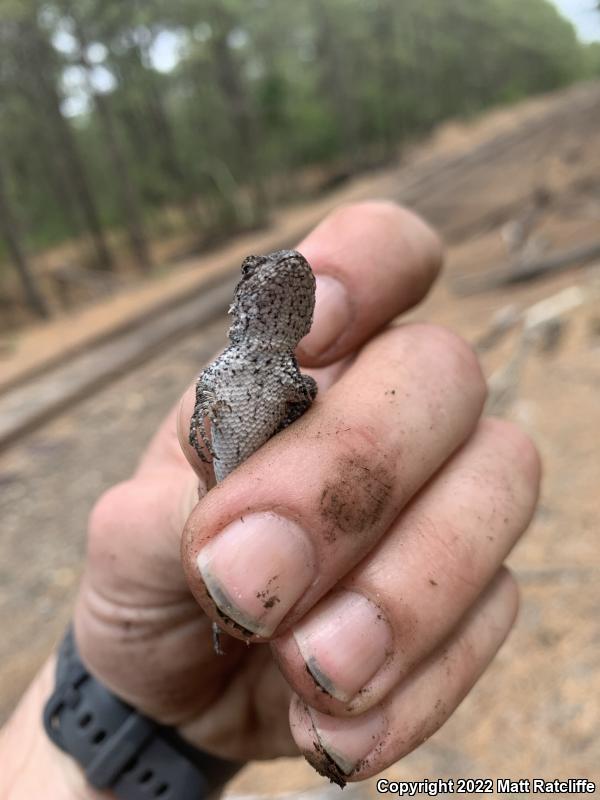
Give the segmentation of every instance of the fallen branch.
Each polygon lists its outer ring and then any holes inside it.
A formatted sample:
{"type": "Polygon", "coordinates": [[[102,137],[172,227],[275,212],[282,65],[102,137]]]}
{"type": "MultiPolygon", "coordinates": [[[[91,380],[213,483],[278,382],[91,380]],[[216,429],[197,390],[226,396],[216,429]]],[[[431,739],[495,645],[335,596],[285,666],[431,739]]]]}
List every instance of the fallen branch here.
{"type": "Polygon", "coordinates": [[[570,286],[534,304],[528,308],[518,312],[513,306],[508,306],[496,315],[496,321],[489,330],[487,335],[493,340],[494,334],[502,335],[522,319],[523,325],[518,340],[508,361],[489,378],[489,393],[486,409],[488,413],[503,416],[516,399],[525,362],[535,345],[547,351],[556,347],[563,332],[565,320],[569,313],[589,300],[591,294],[580,286],[570,286]]]}
{"type": "Polygon", "coordinates": [[[522,312],[513,305],[509,305],[498,310],[493,316],[489,328],[478,337],[474,343],[475,350],[480,353],[484,353],[496,347],[504,338],[520,321],[522,317],[522,312]]]}
{"type": "Polygon", "coordinates": [[[526,264],[513,264],[509,268],[503,267],[493,269],[482,275],[458,277],[453,283],[452,287],[459,295],[469,295],[523,282],[527,282],[548,274],[584,264],[600,257],[600,240],[571,249],[558,251],[544,258],[536,260],[526,264]]]}

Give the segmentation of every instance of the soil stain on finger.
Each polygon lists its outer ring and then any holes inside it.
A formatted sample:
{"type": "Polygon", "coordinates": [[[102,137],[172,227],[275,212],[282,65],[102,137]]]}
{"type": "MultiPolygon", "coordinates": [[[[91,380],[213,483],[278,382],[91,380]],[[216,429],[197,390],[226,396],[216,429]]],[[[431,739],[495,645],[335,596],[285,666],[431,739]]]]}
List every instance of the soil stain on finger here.
{"type": "Polygon", "coordinates": [[[256,597],[261,601],[264,609],[270,609],[280,602],[280,598],[276,593],[278,587],[276,583],[279,577],[278,575],[273,575],[268,581],[265,589],[256,593],[256,597]]]}
{"type": "Polygon", "coordinates": [[[355,455],[340,460],[337,469],[337,474],[324,485],[319,502],[319,510],[322,518],[327,524],[325,537],[328,542],[333,543],[340,532],[349,535],[360,535],[372,528],[382,517],[391,494],[393,477],[389,469],[380,463],[374,465],[367,463],[355,455]]]}
{"type": "Polygon", "coordinates": [[[304,702],[300,701],[299,708],[301,714],[304,722],[310,731],[310,736],[312,747],[304,746],[302,749],[302,754],[308,763],[314,768],[316,772],[342,788],[346,786],[346,776],[334,759],[329,754],[321,741],[320,737],[313,718],[308,707],[304,702]]]}
{"type": "Polygon", "coordinates": [[[303,752],[303,754],[308,763],[321,775],[342,788],[346,787],[346,781],[343,773],[335,762],[327,752],[321,743],[316,739],[313,743],[313,750],[303,752]]]}

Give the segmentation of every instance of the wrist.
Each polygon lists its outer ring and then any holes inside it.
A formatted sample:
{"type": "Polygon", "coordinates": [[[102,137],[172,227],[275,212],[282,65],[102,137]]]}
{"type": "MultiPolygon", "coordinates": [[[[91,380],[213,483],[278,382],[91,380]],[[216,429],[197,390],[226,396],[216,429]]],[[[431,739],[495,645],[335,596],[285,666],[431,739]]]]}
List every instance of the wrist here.
{"type": "Polygon", "coordinates": [[[3,765],[0,781],[0,796],[16,800],[29,800],[33,797],[43,797],[49,800],[113,800],[114,796],[111,792],[101,792],[89,786],[82,771],[76,762],[53,744],[47,736],[42,723],[43,708],[54,687],[55,658],[53,656],[44,666],[33,681],[10,720],[0,734],[0,761],[3,765]]]}

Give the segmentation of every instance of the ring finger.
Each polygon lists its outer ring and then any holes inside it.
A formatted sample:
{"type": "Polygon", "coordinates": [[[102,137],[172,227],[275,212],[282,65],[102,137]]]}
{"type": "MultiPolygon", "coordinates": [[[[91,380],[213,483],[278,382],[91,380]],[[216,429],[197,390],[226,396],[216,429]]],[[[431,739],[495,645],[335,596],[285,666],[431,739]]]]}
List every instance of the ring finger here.
{"type": "Polygon", "coordinates": [[[512,425],[496,420],[484,420],[468,443],[446,465],[405,510],[378,545],[344,580],[289,632],[274,643],[275,652],[288,681],[308,704],[330,714],[345,715],[361,713],[378,703],[443,641],[453,630],[491,580],[531,518],[537,496],[539,465],[536,452],[528,438],[512,425]]]}
{"type": "Polygon", "coordinates": [[[293,699],[290,711],[290,724],[295,741],[309,762],[321,773],[340,786],[347,780],[363,780],[381,771],[416,748],[440,728],[464,698],[491,661],[512,627],[518,606],[518,591],[515,581],[507,570],[501,569],[495,579],[444,645],[430,656],[409,678],[397,685],[384,702],[359,717],[341,718],[327,715],[310,708],[299,698],[293,699]]]}

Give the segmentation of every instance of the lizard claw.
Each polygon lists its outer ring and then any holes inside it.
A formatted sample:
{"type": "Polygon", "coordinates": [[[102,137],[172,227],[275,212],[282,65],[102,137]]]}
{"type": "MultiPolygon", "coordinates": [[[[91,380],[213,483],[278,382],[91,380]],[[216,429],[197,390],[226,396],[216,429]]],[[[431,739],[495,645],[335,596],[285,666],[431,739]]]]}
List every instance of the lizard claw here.
{"type": "Polygon", "coordinates": [[[189,438],[189,443],[194,449],[201,461],[205,463],[210,463],[217,457],[214,451],[211,441],[204,428],[204,421],[203,416],[199,418],[196,414],[192,417],[189,438]],[[210,457],[207,458],[206,451],[210,457]]]}

